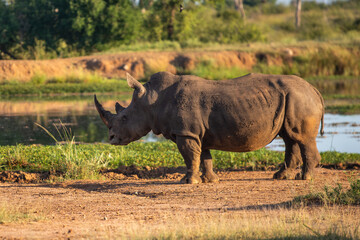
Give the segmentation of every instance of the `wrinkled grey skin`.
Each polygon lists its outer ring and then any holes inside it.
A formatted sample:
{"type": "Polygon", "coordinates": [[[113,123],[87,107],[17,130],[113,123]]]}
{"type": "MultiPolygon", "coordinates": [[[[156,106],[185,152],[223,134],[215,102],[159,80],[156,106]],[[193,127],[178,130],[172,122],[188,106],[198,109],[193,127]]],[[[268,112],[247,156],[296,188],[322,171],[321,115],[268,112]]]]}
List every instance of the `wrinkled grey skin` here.
{"type": "Polygon", "coordinates": [[[186,183],[216,182],[220,179],[213,171],[212,159],[209,149],[215,149],[229,151],[243,152],[252,151],[266,146],[278,135],[283,138],[286,146],[284,166],[274,175],[274,179],[310,179],[321,158],[316,145],[316,138],[321,121],[321,133],[323,133],[324,102],[320,93],[311,85],[304,80],[295,76],[251,74],[234,79],[221,81],[212,81],[193,76],[180,76],[165,72],[161,72],[152,75],[150,81],[143,85],[129,75],[127,79],[129,86],[135,89],[131,104],[126,108],[116,104],[116,114],[105,111],[95,97],[95,104],[100,115],[104,122],[108,126],[110,143],[116,145],[125,145],[140,138],[145,135],[151,130],[156,134],[162,134],[166,138],[175,142],[186,163],[187,173],[181,182],[186,183]],[[302,174],[296,176],[295,169],[302,164],[302,174]],[[202,176],[199,170],[201,164],[202,170],[202,176]]]}

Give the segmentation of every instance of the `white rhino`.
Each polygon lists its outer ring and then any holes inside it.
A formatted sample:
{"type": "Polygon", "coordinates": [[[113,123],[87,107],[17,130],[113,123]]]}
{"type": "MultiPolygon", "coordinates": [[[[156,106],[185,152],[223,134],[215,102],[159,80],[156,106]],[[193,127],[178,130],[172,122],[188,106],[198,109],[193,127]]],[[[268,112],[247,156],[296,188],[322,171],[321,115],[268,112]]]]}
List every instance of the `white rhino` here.
{"type": "Polygon", "coordinates": [[[166,72],[162,72],[152,75],[150,81],[143,85],[128,74],[127,79],[129,86],[135,89],[131,103],[126,109],[116,102],[116,115],[104,110],[95,97],[95,104],[100,116],[109,129],[110,144],[125,145],[142,137],[152,130],[156,134],[161,134],[166,138],[175,142],[185,161],[187,173],[181,182],[187,183],[216,182],[220,179],[213,171],[212,157],[209,149],[240,152],[252,151],[264,147],[279,135],[285,141],[285,164],[273,177],[277,179],[292,179],[297,178],[310,179],[321,158],[316,145],[316,138],[321,121],[321,134],[323,134],[324,102],[322,97],[318,90],[304,80],[296,76],[280,75],[249,74],[235,79],[219,81],[206,80],[197,76],[183,75],[176,75],[166,72]],[[294,170],[302,163],[302,175],[295,176],[294,170]],[[202,176],[200,172],[200,164],[202,168],[202,176]]]}

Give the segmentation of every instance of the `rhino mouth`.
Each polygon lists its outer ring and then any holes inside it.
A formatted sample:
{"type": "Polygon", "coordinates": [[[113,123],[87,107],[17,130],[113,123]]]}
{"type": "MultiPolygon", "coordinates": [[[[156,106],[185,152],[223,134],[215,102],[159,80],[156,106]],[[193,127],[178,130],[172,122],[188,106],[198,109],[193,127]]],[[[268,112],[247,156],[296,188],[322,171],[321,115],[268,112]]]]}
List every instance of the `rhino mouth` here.
{"type": "Polygon", "coordinates": [[[123,139],[117,139],[113,137],[111,138],[110,136],[110,144],[113,145],[127,145],[131,142],[129,141],[127,141],[123,139]]]}

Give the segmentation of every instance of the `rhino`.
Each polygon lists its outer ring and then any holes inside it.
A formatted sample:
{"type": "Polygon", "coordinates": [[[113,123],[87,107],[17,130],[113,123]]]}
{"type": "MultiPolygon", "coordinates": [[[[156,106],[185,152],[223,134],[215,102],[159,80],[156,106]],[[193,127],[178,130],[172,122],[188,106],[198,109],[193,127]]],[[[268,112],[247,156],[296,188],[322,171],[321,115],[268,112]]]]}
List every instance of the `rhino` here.
{"type": "Polygon", "coordinates": [[[321,123],[320,133],[323,134],[324,108],[324,101],[319,91],[306,81],[299,77],[291,75],[280,75],[250,74],[230,80],[213,81],[190,75],[174,75],[168,72],[160,72],[151,76],[150,80],[143,85],[129,74],[127,74],[127,84],[134,89],[131,103],[127,108],[115,103],[116,115],[104,109],[94,94],[94,102],[101,118],[109,130],[109,142],[114,145],[126,145],[141,138],[151,131],[155,134],[160,134],[176,143],[186,165],[187,173],[181,180],[182,183],[194,184],[204,182],[219,182],[219,177],[213,172],[213,164],[210,149],[239,152],[247,152],[262,148],[279,136],[285,141],[285,162],[280,169],[274,175],[274,179],[312,179],[315,169],[321,159],[316,143],[316,137],[321,123]],[[302,164],[302,171],[295,170],[302,164]]]}

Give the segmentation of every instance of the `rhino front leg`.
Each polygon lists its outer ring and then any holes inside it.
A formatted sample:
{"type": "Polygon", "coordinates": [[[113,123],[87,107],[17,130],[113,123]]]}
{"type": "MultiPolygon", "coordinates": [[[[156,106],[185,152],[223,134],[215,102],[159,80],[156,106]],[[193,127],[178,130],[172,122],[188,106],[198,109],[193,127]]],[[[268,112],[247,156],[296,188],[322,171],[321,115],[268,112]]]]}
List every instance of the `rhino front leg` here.
{"type": "Polygon", "coordinates": [[[187,172],[184,178],[181,179],[181,183],[197,184],[202,182],[200,175],[199,166],[200,168],[200,161],[201,149],[198,143],[195,139],[189,137],[177,136],[176,141],[176,143],[180,152],[184,159],[187,168],[187,172]]]}
{"type": "Polygon", "coordinates": [[[202,177],[201,175],[202,180],[204,183],[219,182],[219,177],[214,173],[213,168],[213,160],[211,155],[210,150],[203,150],[201,154],[201,165],[203,172],[202,177]]]}

